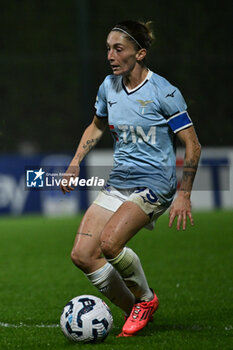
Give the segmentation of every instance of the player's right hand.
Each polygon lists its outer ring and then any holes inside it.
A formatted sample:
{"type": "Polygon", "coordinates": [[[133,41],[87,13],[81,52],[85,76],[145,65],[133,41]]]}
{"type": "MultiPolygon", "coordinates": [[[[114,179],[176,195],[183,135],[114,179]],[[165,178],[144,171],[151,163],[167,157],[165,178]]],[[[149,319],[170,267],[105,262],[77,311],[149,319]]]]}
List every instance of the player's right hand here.
{"type": "Polygon", "coordinates": [[[62,178],[60,187],[63,193],[64,194],[69,193],[69,192],[74,190],[74,186],[70,184],[71,180],[76,178],[79,176],[80,168],[79,166],[75,166],[71,164],[70,164],[68,168],[62,178]]]}

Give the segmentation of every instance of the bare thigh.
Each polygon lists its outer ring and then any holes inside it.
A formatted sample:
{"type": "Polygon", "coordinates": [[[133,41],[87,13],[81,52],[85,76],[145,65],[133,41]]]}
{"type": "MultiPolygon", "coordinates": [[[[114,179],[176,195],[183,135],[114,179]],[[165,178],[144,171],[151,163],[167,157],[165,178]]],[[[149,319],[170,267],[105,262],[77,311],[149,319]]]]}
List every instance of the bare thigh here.
{"type": "Polygon", "coordinates": [[[111,217],[106,224],[103,231],[101,235],[101,247],[102,251],[107,259],[115,258],[121,251],[127,242],[143,227],[148,224],[150,220],[148,215],[136,204],[130,201],[125,201],[119,208],[111,217]]]}
{"type": "Polygon", "coordinates": [[[92,204],[88,209],[84,215],[76,235],[71,255],[73,262],[86,273],[90,273],[96,270],[101,267],[106,263],[105,259],[101,257],[102,252],[100,245],[100,236],[106,224],[114,213],[96,204],[92,204]]]}

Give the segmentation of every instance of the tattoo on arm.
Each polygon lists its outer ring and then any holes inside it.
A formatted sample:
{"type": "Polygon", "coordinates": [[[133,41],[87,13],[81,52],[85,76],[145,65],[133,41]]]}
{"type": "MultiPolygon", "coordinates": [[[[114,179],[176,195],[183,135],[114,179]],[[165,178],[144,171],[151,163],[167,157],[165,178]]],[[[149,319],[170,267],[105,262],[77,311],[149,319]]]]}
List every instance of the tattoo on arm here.
{"type": "Polygon", "coordinates": [[[83,149],[85,150],[85,154],[86,154],[96,145],[100,138],[96,138],[94,139],[90,139],[86,141],[86,143],[82,145],[83,149]]]}
{"type": "Polygon", "coordinates": [[[183,175],[182,180],[183,182],[187,183],[191,181],[191,183],[192,183],[195,177],[196,172],[192,171],[183,171],[183,175]]]}
{"type": "Polygon", "coordinates": [[[80,153],[79,153],[75,155],[74,159],[77,160],[80,158],[80,153]]]}
{"type": "Polygon", "coordinates": [[[196,174],[197,169],[201,151],[201,147],[197,138],[195,134],[194,130],[190,129],[189,135],[188,133],[184,134],[181,135],[181,140],[185,145],[186,149],[185,150],[185,156],[183,168],[183,174],[181,183],[180,187],[180,191],[188,192],[189,196],[190,196],[194,179],[196,174]]]}
{"type": "Polygon", "coordinates": [[[198,158],[197,160],[195,159],[186,160],[184,164],[183,171],[182,181],[181,184],[180,191],[191,191],[193,183],[196,173],[198,166],[198,158]]]}
{"type": "Polygon", "coordinates": [[[197,161],[196,161],[193,159],[190,160],[185,162],[184,165],[184,169],[189,168],[189,169],[193,169],[197,170],[198,166],[197,161]]]}

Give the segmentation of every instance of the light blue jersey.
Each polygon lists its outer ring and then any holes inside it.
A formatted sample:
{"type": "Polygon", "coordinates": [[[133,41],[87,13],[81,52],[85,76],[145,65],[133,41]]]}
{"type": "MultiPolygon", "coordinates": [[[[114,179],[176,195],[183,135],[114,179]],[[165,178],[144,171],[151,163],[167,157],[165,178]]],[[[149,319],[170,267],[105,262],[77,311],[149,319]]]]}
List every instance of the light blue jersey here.
{"type": "Polygon", "coordinates": [[[108,121],[110,130],[114,139],[114,165],[108,180],[108,184],[118,188],[122,188],[147,187],[152,190],[163,204],[170,204],[174,196],[176,189],[176,161],[174,139],[174,134],[181,130],[191,126],[192,122],[186,110],[187,106],[179,90],[162,77],[150,71],[149,72],[146,79],[138,86],[134,90],[129,90],[124,86],[122,77],[111,75],[106,77],[99,89],[95,105],[97,117],[108,117],[108,121]]]}

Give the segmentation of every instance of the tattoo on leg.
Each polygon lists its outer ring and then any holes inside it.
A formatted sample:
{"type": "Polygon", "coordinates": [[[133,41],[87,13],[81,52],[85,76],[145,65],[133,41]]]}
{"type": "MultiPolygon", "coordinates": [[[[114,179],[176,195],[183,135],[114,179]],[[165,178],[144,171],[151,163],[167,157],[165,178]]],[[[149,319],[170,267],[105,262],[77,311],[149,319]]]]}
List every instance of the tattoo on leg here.
{"type": "Polygon", "coordinates": [[[76,234],[81,235],[92,237],[92,234],[79,232],[76,234]]]}

